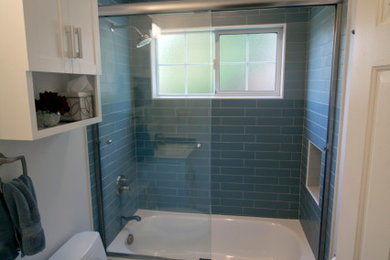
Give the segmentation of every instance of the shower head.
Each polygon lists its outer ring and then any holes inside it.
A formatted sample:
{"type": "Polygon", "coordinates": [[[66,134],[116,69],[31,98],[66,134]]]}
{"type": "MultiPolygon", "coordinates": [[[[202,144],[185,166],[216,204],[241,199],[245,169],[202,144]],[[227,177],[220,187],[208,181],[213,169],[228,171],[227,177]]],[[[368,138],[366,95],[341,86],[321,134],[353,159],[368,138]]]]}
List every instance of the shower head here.
{"type": "Polygon", "coordinates": [[[145,34],[141,36],[141,40],[137,43],[136,47],[139,48],[141,48],[151,43],[152,39],[149,35],[145,34]]]}
{"type": "Polygon", "coordinates": [[[139,48],[143,47],[151,43],[152,39],[149,34],[143,34],[137,27],[130,25],[116,25],[112,23],[109,23],[109,27],[112,33],[113,31],[114,33],[115,29],[126,28],[133,28],[137,33],[140,37],[140,39],[137,43],[136,47],[139,48]]]}

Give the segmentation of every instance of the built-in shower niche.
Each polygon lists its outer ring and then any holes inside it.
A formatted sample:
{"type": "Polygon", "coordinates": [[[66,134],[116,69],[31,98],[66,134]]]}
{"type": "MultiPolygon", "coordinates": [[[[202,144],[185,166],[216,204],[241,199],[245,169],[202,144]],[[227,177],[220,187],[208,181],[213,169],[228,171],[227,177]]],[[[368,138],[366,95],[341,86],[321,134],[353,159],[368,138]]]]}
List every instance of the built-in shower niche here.
{"type": "Polygon", "coordinates": [[[317,204],[319,204],[320,186],[321,173],[322,165],[323,151],[312,143],[313,142],[309,141],[308,146],[307,168],[306,179],[306,187],[317,204]]]}
{"type": "Polygon", "coordinates": [[[163,134],[155,134],[154,143],[154,157],[159,158],[164,158],[187,159],[194,149],[196,140],[195,138],[184,138],[168,137],[164,137],[163,134]]]}

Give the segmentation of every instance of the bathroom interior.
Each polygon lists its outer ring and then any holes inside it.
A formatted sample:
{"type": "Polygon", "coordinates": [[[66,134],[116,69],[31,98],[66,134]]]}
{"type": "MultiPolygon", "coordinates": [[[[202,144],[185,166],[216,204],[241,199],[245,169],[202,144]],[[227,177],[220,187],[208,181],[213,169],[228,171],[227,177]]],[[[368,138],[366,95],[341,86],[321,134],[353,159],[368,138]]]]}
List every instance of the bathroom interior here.
{"type": "MultiPolygon", "coordinates": [[[[331,82],[332,68],[343,55],[335,52],[336,5],[310,6],[171,13],[104,16],[99,17],[102,57],[101,87],[103,122],[88,128],[88,141],[95,230],[100,230],[109,254],[119,256],[144,255],[180,259],[219,259],[212,248],[214,233],[220,231],[213,228],[215,216],[221,215],[296,220],[302,228],[313,255],[329,259],[329,240],[331,227],[333,187],[337,140],[340,88],[331,82]],[[282,41],[270,36],[263,50],[256,51],[255,46],[265,39],[253,29],[281,26],[285,24],[282,41]],[[279,96],[251,95],[250,91],[256,91],[255,82],[266,80],[272,90],[283,81],[279,96]],[[327,182],[327,220],[326,233],[320,240],[325,170],[329,175],[327,182]],[[284,57],[282,79],[264,79],[277,72],[277,48],[282,46],[284,57]],[[213,61],[219,51],[220,72],[215,72],[213,61]],[[215,94],[215,84],[220,84],[219,95],[215,94]],[[154,39],[145,42],[145,34],[154,39]],[[271,62],[269,67],[261,67],[264,63],[271,62]],[[326,147],[331,135],[331,147],[326,147]],[[130,218],[139,215],[142,220],[130,218]],[[235,29],[239,32],[224,32],[235,29]]],[[[235,254],[224,251],[220,260],[235,254]]],[[[244,259],[259,259],[257,253],[244,259]]],[[[235,239],[245,239],[240,233],[235,239]]]]}
{"type": "Polygon", "coordinates": [[[74,233],[86,230],[98,230],[109,259],[240,259],[245,260],[264,259],[297,260],[331,259],[336,253],[333,242],[336,165],[348,4],[344,3],[289,4],[276,6],[237,6],[194,11],[181,9],[163,12],[131,12],[131,5],[149,6],[150,10],[160,2],[99,0],[99,22],[101,73],[97,78],[101,99],[101,122],[33,142],[0,140],[0,153],[25,154],[40,203],[41,219],[47,231],[47,246],[50,250],[30,259],[47,259],[74,233]],[[43,162],[48,162],[49,173],[42,172],[43,162]]]}

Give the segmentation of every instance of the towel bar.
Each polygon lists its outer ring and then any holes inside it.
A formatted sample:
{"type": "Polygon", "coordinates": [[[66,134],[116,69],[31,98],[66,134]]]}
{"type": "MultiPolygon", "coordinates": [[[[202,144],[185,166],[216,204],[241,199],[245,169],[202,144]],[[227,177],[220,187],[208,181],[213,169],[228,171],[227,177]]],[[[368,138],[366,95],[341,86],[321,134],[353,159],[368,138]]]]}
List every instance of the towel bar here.
{"type": "MultiPolygon", "coordinates": [[[[6,157],[4,154],[0,153],[0,165],[14,162],[20,160],[21,160],[23,171],[23,175],[26,175],[27,177],[27,166],[25,158],[23,155],[15,157],[6,157]]],[[[2,192],[2,188],[0,184],[0,192],[2,192]]],[[[0,178],[0,182],[1,184],[1,180],[0,178]]]]}

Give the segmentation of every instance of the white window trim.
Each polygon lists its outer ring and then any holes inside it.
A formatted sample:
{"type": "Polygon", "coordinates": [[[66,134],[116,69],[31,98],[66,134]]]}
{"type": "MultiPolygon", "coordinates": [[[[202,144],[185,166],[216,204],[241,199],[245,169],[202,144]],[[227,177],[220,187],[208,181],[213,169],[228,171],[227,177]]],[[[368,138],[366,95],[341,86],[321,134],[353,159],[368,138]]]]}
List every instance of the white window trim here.
{"type": "MultiPolygon", "coordinates": [[[[151,63],[152,85],[152,98],[155,99],[283,99],[284,91],[284,74],[285,62],[286,28],[286,23],[280,24],[251,25],[239,26],[229,26],[207,27],[173,30],[162,30],[161,34],[176,33],[201,32],[214,32],[215,36],[214,45],[215,54],[214,61],[214,79],[215,84],[214,89],[215,93],[206,94],[176,95],[157,95],[158,91],[157,59],[158,55],[157,50],[157,44],[156,39],[153,39],[151,46],[151,63]],[[276,62],[277,66],[276,73],[276,91],[246,92],[223,92],[219,91],[219,36],[226,34],[237,34],[250,33],[252,32],[262,33],[265,32],[274,32],[278,34],[277,45],[277,57],[276,62]]],[[[205,65],[210,63],[201,63],[205,65]]]]}

